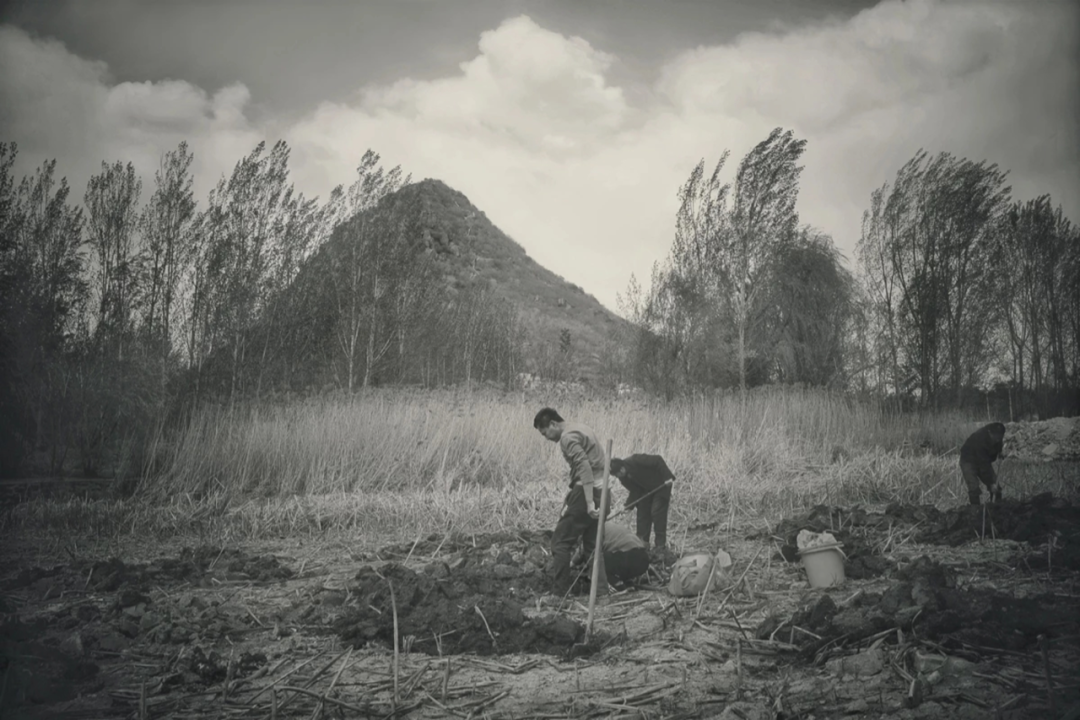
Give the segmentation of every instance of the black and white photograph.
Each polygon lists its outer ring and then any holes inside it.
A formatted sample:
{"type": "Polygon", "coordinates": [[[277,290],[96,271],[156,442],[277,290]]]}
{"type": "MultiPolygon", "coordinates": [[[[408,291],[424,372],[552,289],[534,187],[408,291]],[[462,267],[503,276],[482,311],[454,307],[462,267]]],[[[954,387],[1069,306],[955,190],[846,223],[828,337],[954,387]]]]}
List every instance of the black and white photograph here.
{"type": "Polygon", "coordinates": [[[0,716],[14,720],[573,720],[1080,720],[1080,3],[1076,0],[0,0],[0,716]]]}

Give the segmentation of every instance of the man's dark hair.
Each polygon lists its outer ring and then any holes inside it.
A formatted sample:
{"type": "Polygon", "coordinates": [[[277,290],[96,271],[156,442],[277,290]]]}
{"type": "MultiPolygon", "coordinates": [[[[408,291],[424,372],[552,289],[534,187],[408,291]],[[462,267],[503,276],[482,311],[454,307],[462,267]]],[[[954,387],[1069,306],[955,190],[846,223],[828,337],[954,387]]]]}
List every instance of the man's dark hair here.
{"type": "Polygon", "coordinates": [[[610,473],[615,476],[625,465],[624,460],[617,458],[612,458],[610,461],[610,473]]]}
{"type": "Polygon", "coordinates": [[[543,430],[553,422],[563,422],[563,418],[553,408],[545,407],[538,412],[534,419],[534,429],[543,430]]]}

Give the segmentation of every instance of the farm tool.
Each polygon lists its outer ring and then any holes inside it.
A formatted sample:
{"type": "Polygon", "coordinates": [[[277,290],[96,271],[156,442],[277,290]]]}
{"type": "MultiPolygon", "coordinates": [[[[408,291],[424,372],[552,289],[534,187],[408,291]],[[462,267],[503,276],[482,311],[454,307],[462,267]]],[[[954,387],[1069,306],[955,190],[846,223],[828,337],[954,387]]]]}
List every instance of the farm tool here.
{"type": "Polygon", "coordinates": [[[657,492],[673,484],[673,480],[669,479],[660,486],[643,495],[632,503],[630,503],[620,510],[609,517],[609,520],[625,513],[632,509],[643,500],[657,492]]]}
{"type": "MultiPolygon", "coordinates": [[[[646,498],[661,490],[665,487],[671,486],[673,484],[673,480],[669,479],[662,485],[645,494],[633,502],[627,505],[615,513],[608,516],[605,520],[610,520],[623,514],[632,509],[646,498]]],[[[565,513],[567,507],[565,503],[562,509],[562,513],[565,513]]]]}

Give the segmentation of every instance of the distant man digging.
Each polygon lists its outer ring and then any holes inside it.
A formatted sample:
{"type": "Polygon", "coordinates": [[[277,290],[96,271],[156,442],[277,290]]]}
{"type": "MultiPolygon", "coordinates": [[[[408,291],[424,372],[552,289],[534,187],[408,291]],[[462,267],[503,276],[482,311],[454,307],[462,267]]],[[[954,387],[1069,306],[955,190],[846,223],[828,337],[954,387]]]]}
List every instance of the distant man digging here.
{"type": "Polygon", "coordinates": [[[547,440],[558,443],[561,451],[570,468],[570,490],[565,499],[566,509],[558,521],[551,540],[551,572],[554,593],[565,596],[573,584],[570,563],[573,551],[579,540],[583,543],[585,555],[591,554],[595,544],[602,490],[594,481],[603,475],[605,463],[605,454],[594,432],[583,424],[566,422],[553,408],[544,408],[534,417],[534,426],[547,440]]]}
{"type": "Polygon", "coordinates": [[[648,546],[651,531],[655,537],[655,550],[664,560],[668,560],[666,536],[668,513],[673,487],[666,482],[674,479],[674,475],[660,455],[634,454],[624,459],[612,458],[610,467],[612,475],[618,478],[628,492],[626,506],[636,503],[636,535],[648,546]]]}
{"type": "Polygon", "coordinates": [[[963,478],[968,490],[970,504],[976,505],[980,504],[981,489],[980,482],[986,485],[990,495],[991,503],[1001,499],[1001,490],[996,478],[992,463],[1003,454],[1003,443],[1006,429],[1003,423],[995,422],[984,426],[970,435],[961,447],[959,463],[963,478]]]}

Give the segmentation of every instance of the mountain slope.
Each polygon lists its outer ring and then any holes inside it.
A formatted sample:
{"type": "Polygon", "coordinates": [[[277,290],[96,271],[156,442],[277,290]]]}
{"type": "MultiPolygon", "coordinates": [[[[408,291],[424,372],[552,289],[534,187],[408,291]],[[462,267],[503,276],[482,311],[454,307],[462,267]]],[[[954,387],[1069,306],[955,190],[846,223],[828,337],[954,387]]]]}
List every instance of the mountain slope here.
{"type": "Polygon", "coordinates": [[[540,265],[517,243],[498,228],[460,192],[435,179],[426,179],[398,191],[416,195],[423,210],[424,242],[437,253],[449,289],[460,290],[469,286],[487,288],[494,301],[506,301],[516,306],[527,332],[527,359],[531,358],[530,370],[539,370],[544,358],[561,350],[568,330],[574,369],[571,375],[594,379],[600,371],[604,349],[625,322],[580,288],[540,265]]]}

